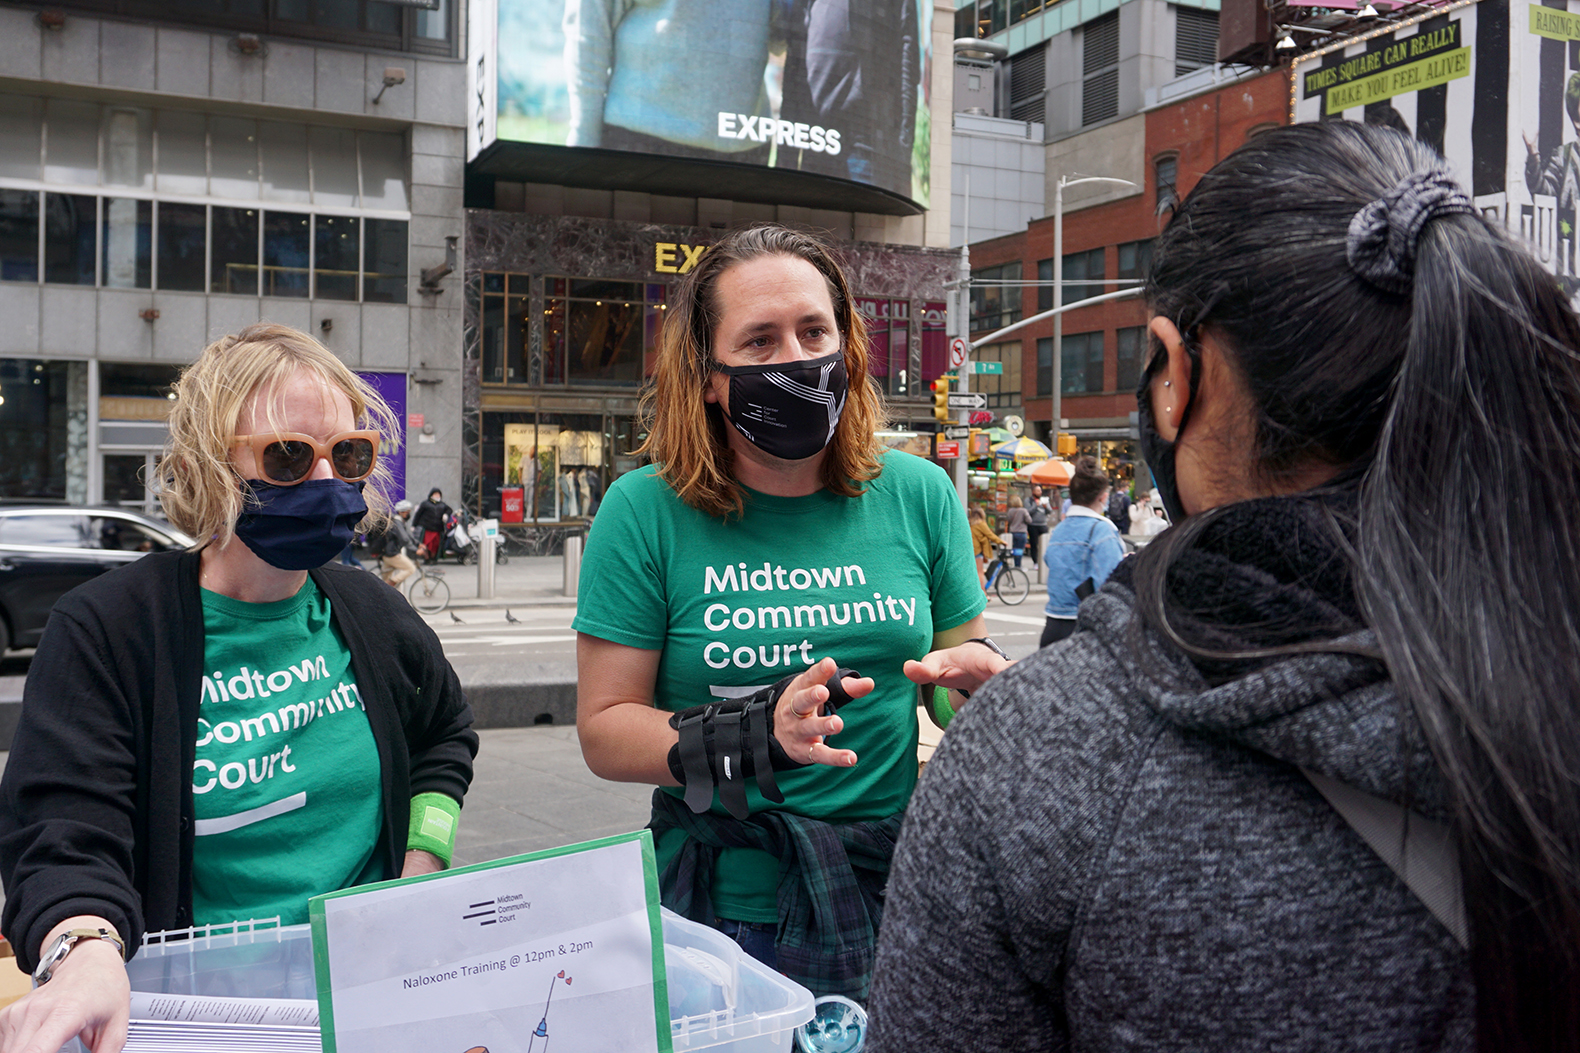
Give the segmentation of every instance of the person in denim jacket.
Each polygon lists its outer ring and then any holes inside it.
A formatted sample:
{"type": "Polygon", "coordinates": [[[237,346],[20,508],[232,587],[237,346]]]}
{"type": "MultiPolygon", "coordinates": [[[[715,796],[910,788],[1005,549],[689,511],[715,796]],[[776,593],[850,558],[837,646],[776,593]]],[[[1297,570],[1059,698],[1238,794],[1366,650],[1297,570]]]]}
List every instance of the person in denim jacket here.
{"type": "Polygon", "coordinates": [[[1047,577],[1048,602],[1045,608],[1046,621],[1040,642],[1042,647],[1072,635],[1076,626],[1076,613],[1081,599],[1089,593],[1081,587],[1089,580],[1091,590],[1101,587],[1126,553],[1117,527],[1104,514],[1112,484],[1093,457],[1077,458],[1070,486],[1071,506],[1068,514],[1050,534],[1044,554],[1047,577]]]}

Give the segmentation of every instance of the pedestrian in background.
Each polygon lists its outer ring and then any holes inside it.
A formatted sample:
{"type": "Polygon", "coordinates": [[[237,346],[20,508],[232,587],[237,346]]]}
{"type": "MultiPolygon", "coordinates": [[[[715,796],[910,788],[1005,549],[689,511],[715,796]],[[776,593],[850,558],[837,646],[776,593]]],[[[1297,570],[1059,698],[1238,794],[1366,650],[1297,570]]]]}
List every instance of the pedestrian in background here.
{"type": "Polygon", "coordinates": [[[1199,179],[1156,242],[1147,288],[1151,353],[1138,393],[1140,447],[1174,525],[1124,563],[1081,611],[1082,631],[995,676],[952,724],[911,805],[891,879],[868,1037],[870,1053],[1090,1049],[1573,1051],[1580,1027],[1580,524],[1531,512],[1580,503],[1580,321],[1555,276],[1454,180],[1427,144],[1382,126],[1336,121],[1280,127],[1255,136],[1199,179]]]}
{"type": "Polygon", "coordinates": [[[1011,547],[1015,567],[1020,567],[1027,542],[1029,522],[1029,517],[1022,500],[1018,495],[1011,495],[1008,500],[1009,509],[1006,521],[1006,528],[1011,537],[1011,547]]]}
{"type": "Polygon", "coordinates": [[[1040,485],[1034,484],[1031,488],[1031,500],[1027,508],[1028,514],[1027,543],[1030,556],[1034,565],[1041,561],[1041,540],[1048,532],[1051,507],[1040,485]]]}
{"type": "Polygon", "coordinates": [[[1077,610],[1082,600],[1100,588],[1125,555],[1124,545],[1117,527],[1103,513],[1109,502],[1111,482],[1093,457],[1083,456],[1076,459],[1070,484],[1071,506],[1069,514],[1050,534],[1044,557],[1048,600],[1045,609],[1045,624],[1039,646],[1043,647],[1070,636],[1076,629],[1077,610]]]}
{"type": "Polygon", "coordinates": [[[443,501],[441,489],[434,487],[427,499],[418,505],[411,518],[411,526],[418,532],[422,559],[437,562],[443,551],[446,527],[453,510],[443,501]]]}
{"type": "Polygon", "coordinates": [[[979,507],[973,507],[968,514],[971,540],[975,555],[979,582],[985,589],[986,581],[986,565],[995,557],[998,546],[1002,543],[998,535],[987,525],[985,512],[979,507]]]}
{"type": "Polygon", "coordinates": [[[1128,534],[1131,529],[1131,502],[1129,494],[1124,487],[1112,487],[1105,511],[1106,516],[1114,523],[1120,534],[1128,534]]]}

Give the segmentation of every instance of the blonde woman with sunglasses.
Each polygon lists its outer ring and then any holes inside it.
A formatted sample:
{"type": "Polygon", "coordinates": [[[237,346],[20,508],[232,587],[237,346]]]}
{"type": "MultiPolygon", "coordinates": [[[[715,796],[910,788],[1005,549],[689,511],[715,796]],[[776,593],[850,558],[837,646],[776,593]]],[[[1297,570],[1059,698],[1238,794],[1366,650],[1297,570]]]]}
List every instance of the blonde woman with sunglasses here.
{"type": "Polygon", "coordinates": [[[7,893],[2,928],[39,986],[0,1014],[0,1050],[54,1049],[79,1036],[93,1053],[117,1053],[126,1038],[129,991],[123,964],[146,932],[276,915],[286,924],[306,922],[306,899],[324,891],[447,867],[477,745],[470,709],[431,629],[378,578],[332,562],[354,532],[388,517],[379,491],[396,422],[378,395],[313,338],[287,327],[259,324],[210,345],[179,378],[160,480],[165,511],[174,525],[200,541],[192,551],[152,554],[76,589],[57,604],[31,666],[21,718],[0,790],[0,872],[7,893]]]}

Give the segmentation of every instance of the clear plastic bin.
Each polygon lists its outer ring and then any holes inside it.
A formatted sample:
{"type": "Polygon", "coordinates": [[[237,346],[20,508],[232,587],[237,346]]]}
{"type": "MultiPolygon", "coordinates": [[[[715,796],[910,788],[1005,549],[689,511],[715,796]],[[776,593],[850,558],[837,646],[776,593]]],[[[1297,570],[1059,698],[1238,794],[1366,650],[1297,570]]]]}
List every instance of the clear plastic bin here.
{"type": "MultiPolygon", "coordinates": [[[[794,1029],[812,1017],[815,998],[807,989],[745,955],[733,941],[716,930],[662,910],[673,1047],[677,1052],[707,1049],[719,1053],[778,1053],[792,1049],[794,1029]]],[[[310,926],[243,927],[239,930],[170,940],[167,934],[152,934],[127,968],[133,990],[142,992],[254,998],[311,999],[316,997],[310,926]]]]}

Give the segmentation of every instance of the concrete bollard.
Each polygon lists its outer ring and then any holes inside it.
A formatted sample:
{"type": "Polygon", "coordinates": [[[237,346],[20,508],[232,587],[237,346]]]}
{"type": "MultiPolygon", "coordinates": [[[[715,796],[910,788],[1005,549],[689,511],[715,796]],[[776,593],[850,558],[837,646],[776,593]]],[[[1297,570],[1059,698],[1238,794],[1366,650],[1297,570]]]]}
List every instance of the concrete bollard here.
{"type": "Polygon", "coordinates": [[[497,537],[486,533],[479,541],[478,564],[478,597],[482,599],[493,599],[495,594],[495,574],[497,537]]]}
{"type": "Polygon", "coordinates": [[[563,594],[568,597],[576,597],[580,573],[583,538],[579,535],[569,535],[564,539],[563,594]]]}

